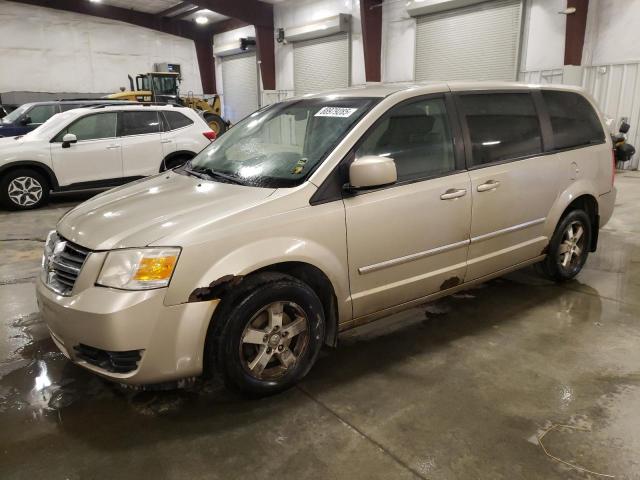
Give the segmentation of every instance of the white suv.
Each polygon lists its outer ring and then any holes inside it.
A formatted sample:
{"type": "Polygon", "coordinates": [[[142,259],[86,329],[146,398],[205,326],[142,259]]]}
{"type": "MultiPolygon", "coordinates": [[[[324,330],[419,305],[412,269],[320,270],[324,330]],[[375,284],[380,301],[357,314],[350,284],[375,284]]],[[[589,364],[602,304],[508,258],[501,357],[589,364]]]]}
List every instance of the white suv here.
{"type": "Polygon", "coordinates": [[[111,187],[182,165],[208,145],[216,137],[201,117],[191,109],[171,106],[143,105],[103,106],[76,109],[55,115],[38,128],[24,136],[0,140],[0,206],[15,210],[33,209],[45,205],[51,192],[111,187]]]}

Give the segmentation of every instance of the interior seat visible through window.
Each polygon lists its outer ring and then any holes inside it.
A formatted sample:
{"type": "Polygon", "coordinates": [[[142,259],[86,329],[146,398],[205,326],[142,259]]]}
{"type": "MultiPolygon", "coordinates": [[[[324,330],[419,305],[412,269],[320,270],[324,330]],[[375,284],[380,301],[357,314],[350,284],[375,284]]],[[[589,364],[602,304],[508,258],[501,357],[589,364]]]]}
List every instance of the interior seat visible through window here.
{"type": "Polygon", "coordinates": [[[444,100],[440,98],[432,98],[401,105],[391,109],[373,129],[356,152],[356,158],[368,155],[387,156],[395,160],[399,182],[429,177],[455,170],[455,165],[452,140],[449,129],[444,100]]]}

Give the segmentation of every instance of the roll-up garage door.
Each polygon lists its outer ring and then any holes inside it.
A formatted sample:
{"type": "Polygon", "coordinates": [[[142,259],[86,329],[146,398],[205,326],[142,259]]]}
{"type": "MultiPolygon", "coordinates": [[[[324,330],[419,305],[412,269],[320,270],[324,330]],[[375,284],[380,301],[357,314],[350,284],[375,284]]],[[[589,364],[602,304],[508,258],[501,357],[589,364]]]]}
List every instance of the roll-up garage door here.
{"type": "Polygon", "coordinates": [[[294,42],[294,86],[296,95],[349,87],[350,81],[350,44],[348,31],[338,34],[307,40],[294,42]]]}
{"type": "Polygon", "coordinates": [[[474,6],[417,17],[415,75],[417,80],[505,80],[512,81],[516,78],[521,25],[521,0],[502,0],[482,3],[474,6]]]}
{"type": "Polygon", "coordinates": [[[255,52],[251,52],[223,57],[222,64],[223,90],[223,106],[225,118],[235,123],[259,108],[258,107],[258,85],[256,59],[255,52]]]}

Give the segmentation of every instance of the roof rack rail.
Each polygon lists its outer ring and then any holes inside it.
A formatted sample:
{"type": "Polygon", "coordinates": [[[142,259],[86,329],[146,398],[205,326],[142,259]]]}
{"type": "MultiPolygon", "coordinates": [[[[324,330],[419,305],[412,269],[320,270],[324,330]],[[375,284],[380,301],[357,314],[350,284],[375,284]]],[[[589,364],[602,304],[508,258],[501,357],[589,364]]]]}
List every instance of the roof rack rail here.
{"type": "Polygon", "coordinates": [[[106,99],[98,97],[95,97],[91,98],[61,98],[53,100],[53,101],[62,102],[66,102],[87,101],[105,101],[113,102],[126,101],[128,100],[112,99],[106,99]]]}
{"type": "Polygon", "coordinates": [[[128,101],[121,104],[108,103],[93,105],[88,105],[87,108],[98,109],[110,107],[133,106],[174,106],[176,105],[166,103],[158,102],[144,102],[128,101]]]}

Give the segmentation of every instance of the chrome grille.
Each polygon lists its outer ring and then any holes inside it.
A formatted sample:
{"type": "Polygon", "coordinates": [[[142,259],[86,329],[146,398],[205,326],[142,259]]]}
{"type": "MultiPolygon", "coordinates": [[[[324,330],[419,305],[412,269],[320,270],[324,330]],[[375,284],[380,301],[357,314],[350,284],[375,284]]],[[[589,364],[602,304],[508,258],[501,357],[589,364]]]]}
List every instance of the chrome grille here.
{"type": "Polygon", "coordinates": [[[44,280],[47,286],[57,293],[64,295],[70,295],[84,263],[90,252],[91,251],[64,239],[56,233],[52,233],[46,243],[43,261],[43,270],[44,280]]]}

